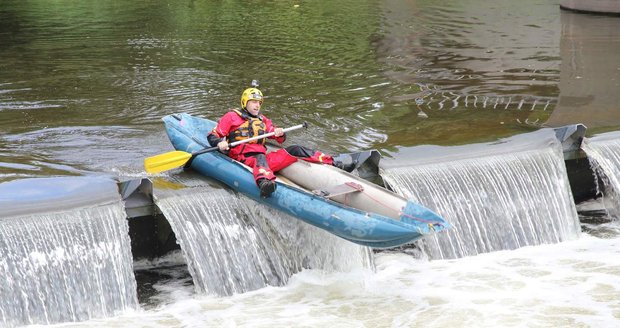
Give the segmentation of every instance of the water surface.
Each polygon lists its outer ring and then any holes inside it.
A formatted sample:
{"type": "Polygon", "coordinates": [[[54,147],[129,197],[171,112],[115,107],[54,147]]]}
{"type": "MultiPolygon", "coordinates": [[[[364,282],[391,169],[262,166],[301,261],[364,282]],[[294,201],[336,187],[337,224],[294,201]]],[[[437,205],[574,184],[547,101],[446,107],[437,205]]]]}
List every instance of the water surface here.
{"type": "MultiPolygon", "coordinates": [[[[489,4],[483,1],[345,1],[233,3],[184,1],[152,2],[109,1],[104,3],[92,1],[6,1],[0,12],[0,180],[53,175],[80,175],[90,172],[104,172],[130,176],[143,174],[141,159],[171,149],[158,119],[173,112],[187,112],[215,119],[230,108],[238,106],[239,95],[252,79],[258,79],[267,98],[263,110],[282,127],[308,121],[312,126],[309,130],[292,134],[289,138],[333,153],[373,148],[385,150],[422,144],[454,145],[485,141],[532,130],[544,125],[559,105],[573,106],[585,97],[579,90],[590,89],[602,94],[601,86],[612,77],[617,84],[617,37],[613,32],[619,23],[612,18],[585,19],[559,9],[555,2],[536,0],[517,3],[505,0],[489,4]],[[586,70],[588,79],[581,78],[572,72],[586,70]],[[564,82],[586,84],[563,88],[564,82]]],[[[553,116],[552,123],[567,124],[583,120],[589,116],[562,111],[561,121],[553,116]]],[[[604,116],[605,125],[616,126],[618,120],[604,116]]],[[[614,93],[606,92],[606,103],[613,103],[614,93]]]]}

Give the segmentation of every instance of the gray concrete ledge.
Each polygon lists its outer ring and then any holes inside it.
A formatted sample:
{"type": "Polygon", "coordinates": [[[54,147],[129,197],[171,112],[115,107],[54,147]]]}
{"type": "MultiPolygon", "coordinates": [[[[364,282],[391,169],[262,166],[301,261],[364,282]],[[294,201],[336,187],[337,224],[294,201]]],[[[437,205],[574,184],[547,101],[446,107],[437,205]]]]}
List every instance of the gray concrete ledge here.
{"type": "Polygon", "coordinates": [[[620,0],[565,0],[560,3],[561,9],[584,13],[615,16],[620,16],[620,0]]]}

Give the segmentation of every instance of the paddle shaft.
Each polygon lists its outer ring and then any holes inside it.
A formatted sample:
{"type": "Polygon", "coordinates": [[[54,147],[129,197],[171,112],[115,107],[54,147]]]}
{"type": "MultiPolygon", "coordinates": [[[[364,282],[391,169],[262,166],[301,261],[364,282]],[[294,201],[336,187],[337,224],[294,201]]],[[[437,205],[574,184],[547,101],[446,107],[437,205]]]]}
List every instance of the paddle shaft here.
{"type": "MultiPolygon", "coordinates": [[[[275,132],[269,132],[271,133],[264,134],[246,139],[234,142],[229,144],[229,147],[233,147],[241,144],[261,139],[270,137],[275,135],[275,132]]],[[[213,147],[208,148],[192,153],[192,158],[198,155],[216,150],[220,149],[217,145],[213,147]]],[[[302,128],[307,128],[308,124],[305,122],[302,124],[297,125],[287,128],[283,129],[283,133],[290,131],[302,128]]]]}
{"type": "MultiPolygon", "coordinates": [[[[193,153],[189,153],[182,151],[175,151],[146,158],[144,162],[145,170],[149,173],[157,173],[161,172],[185,165],[186,167],[190,166],[194,158],[198,155],[220,149],[216,146],[214,147],[206,148],[193,153]]],[[[269,137],[275,135],[275,132],[268,133],[228,144],[231,148],[237,145],[255,140],[269,137]]],[[[307,127],[307,123],[305,123],[284,129],[283,132],[290,131],[304,127],[307,127]]]]}

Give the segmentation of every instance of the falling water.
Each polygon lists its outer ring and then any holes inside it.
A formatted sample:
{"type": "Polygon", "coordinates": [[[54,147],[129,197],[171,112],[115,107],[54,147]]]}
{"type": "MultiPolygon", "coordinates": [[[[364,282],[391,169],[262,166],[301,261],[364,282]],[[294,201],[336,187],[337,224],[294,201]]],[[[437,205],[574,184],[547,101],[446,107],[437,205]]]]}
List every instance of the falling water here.
{"type": "Polygon", "coordinates": [[[221,295],[229,295],[257,289],[268,285],[281,286],[285,284],[290,276],[304,268],[308,268],[343,271],[361,267],[373,267],[372,254],[368,248],[357,246],[328,234],[291,217],[255,202],[226,189],[218,189],[206,186],[174,191],[163,197],[157,196],[156,203],[169,221],[185,255],[197,292],[221,295]]]}
{"type": "MultiPolygon", "coordinates": [[[[400,193],[419,202],[443,215],[455,227],[449,231],[423,240],[420,244],[430,257],[435,259],[456,258],[500,250],[515,249],[525,246],[559,242],[577,238],[580,232],[579,223],[566,174],[561,147],[551,132],[535,132],[531,139],[520,145],[519,140],[475,147],[455,147],[457,154],[436,156],[439,160],[418,165],[392,167],[383,170],[384,179],[400,193]],[[477,152],[481,148],[485,148],[484,152],[477,152]],[[536,139],[542,140],[538,146],[536,139]]],[[[425,155],[446,151],[441,147],[424,147],[425,155]]]]}
{"type": "Polygon", "coordinates": [[[620,132],[610,132],[586,139],[582,145],[582,149],[586,152],[592,166],[597,175],[603,183],[602,190],[604,206],[612,218],[616,218],[620,217],[620,132]]]}
{"type": "Polygon", "coordinates": [[[70,321],[83,321],[91,318],[112,316],[125,309],[137,308],[136,282],[133,275],[128,230],[124,208],[120,202],[61,212],[7,217],[0,217],[0,326],[11,326],[27,324],[46,324],[70,321]]]}

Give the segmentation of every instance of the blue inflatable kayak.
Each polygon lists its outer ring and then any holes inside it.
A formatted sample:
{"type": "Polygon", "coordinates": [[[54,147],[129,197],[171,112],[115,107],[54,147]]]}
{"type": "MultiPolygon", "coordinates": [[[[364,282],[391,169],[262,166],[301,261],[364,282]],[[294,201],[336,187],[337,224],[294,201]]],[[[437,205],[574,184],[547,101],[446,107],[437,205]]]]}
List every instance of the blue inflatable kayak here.
{"type": "MultiPolygon", "coordinates": [[[[330,197],[329,192],[306,189],[291,181],[290,177],[278,179],[276,191],[268,198],[262,198],[254,180],[251,170],[246,166],[217,151],[199,154],[191,162],[191,168],[200,173],[223,183],[235,190],[263,204],[273,207],[305,222],[327,231],[337,236],[358,244],[378,248],[391,248],[412,242],[428,234],[449,228],[449,224],[434,212],[410,201],[402,199],[396,214],[389,216],[389,212],[379,214],[375,212],[357,208],[347,201],[356,198],[341,194],[337,197],[330,197]],[[340,198],[346,201],[340,203],[335,200],[340,198]]],[[[207,134],[215,127],[216,122],[182,113],[165,116],[163,119],[168,136],[175,149],[191,153],[210,147],[207,140],[207,134]]],[[[347,183],[357,188],[354,193],[365,189],[357,183],[347,183]]],[[[366,186],[365,190],[370,191],[379,187],[366,186]]],[[[342,171],[350,180],[355,177],[342,171]]],[[[373,199],[378,198],[372,194],[366,194],[373,199]]],[[[329,170],[340,171],[330,166],[329,166],[329,170]]],[[[324,165],[311,164],[320,167],[328,167],[324,165]]],[[[311,174],[312,170],[302,171],[311,174]]],[[[306,180],[318,181],[320,179],[310,179],[306,180]]],[[[392,193],[382,188],[387,193],[392,193]]],[[[366,204],[370,202],[362,200],[366,204]]]]}

